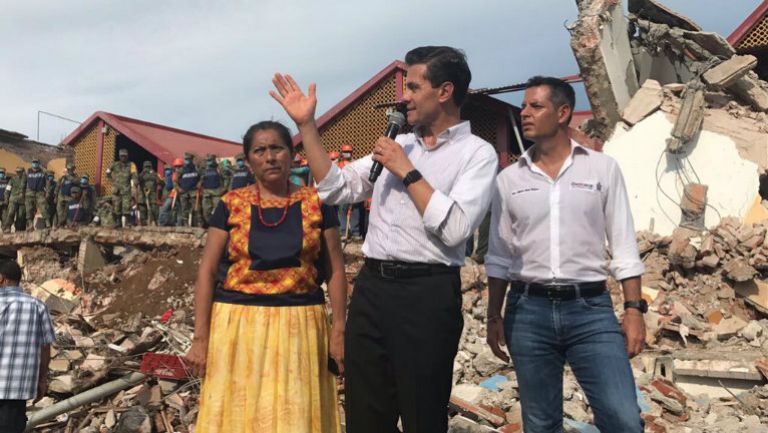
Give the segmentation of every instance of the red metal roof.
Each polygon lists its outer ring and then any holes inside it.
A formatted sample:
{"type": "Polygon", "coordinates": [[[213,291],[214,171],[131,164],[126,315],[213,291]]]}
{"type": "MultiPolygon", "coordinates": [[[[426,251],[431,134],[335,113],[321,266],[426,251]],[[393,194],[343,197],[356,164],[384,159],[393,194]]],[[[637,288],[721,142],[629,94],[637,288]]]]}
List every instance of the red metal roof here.
{"type": "Polygon", "coordinates": [[[768,12],[768,0],[763,0],[751,14],[736,29],[726,40],[733,46],[736,46],[742,39],[748,35],[755,25],[757,25],[760,21],[768,12]]]}
{"type": "MultiPolygon", "coordinates": [[[[351,106],[361,97],[391,74],[399,70],[403,72],[407,72],[407,66],[403,61],[395,60],[350,94],[332,107],[317,119],[317,125],[318,129],[322,129],[324,125],[333,120],[346,109],[351,106]]],[[[297,145],[302,142],[300,134],[296,134],[293,138],[293,144],[297,145]]]]}
{"type": "Polygon", "coordinates": [[[124,135],[154,155],[160,160],[169,164],[176,158],[181,158],[186,151],[202,156],[209,153],[222,157],[230,157],[242,151],[242,145],[239,143],[153,123],[101,111],[97,111],[92,115],[63,140],[63,144],[69,145],[100,119],[112,128],[124,135]]]}

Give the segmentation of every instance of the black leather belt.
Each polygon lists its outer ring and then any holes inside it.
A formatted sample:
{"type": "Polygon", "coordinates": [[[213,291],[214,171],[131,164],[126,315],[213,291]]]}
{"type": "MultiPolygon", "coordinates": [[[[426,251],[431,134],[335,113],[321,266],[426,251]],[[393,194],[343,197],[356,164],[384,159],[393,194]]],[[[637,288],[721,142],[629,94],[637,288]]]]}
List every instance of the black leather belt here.
{"type": "Polygon", "coordinates": [[[606,286],[605,281],[580,283],[562,284],[552,284],[552,285],[537,283],[527,283],[519,281],[513,281],[511,284],[511,290],[516,293],[525,294],[527,289],[527,295],[530,296],[547,298],[551,300],[569,300],[576,299],[580,297],[586,298],[602,295],[606,290],[606,286]]]}
{"type": "Polygon", "coordinates": [[[364,263],[366,268],[370,271],[383,278],[388,279],[411,278],[427,276],[444,273],[459,273],[459,267],[439,264],[419,263],[412,263],[396,261],[386,261],[370,258],[366,258],[364,263]]]}

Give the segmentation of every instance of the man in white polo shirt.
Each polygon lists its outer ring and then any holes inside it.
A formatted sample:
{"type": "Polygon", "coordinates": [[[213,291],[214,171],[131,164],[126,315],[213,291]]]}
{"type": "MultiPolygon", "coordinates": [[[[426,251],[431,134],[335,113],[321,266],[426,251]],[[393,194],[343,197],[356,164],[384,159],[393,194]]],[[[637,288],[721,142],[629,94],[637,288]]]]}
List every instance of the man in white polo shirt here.
{"type": "Polygon", "coordinates": [[[561,79],[534,76],[527,84],[521,115],[524,136],[535,143],[518,161],[497,176],[497,190],[493,201],[489,251],[485,261],[489,282],[488,328],[487,340],[494,353],[503,360],[509,359],[500,347],[506,342],[517,372],[525,433],[550,433],[563,432],[562,383],[564,364],[568,363],[585,392],[595,415],[595,423],[602,432],[640,433],[643,429],[629,357],[642,351],[645,333],[643,315],[648,306],[641,300],[640,281],[644,268],[639,258],[632,218],[622,176],[616,161],[606,155],[586,148],[569,139],[568,129],[575,100],[573,88],[561,79]],[[622,323],[618,324],[605,282],[609,272],[622,283],[625,302],[622,323]],[[505,293],[511,284],[504,317],[500,314],[505,293]]]}

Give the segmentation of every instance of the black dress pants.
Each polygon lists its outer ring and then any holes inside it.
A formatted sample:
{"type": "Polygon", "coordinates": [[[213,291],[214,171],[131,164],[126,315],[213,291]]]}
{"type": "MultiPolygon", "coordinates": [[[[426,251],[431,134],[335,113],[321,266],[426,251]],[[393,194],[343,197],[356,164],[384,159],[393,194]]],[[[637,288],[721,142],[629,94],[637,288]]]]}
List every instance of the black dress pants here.
{"type": "Polygon", "coordinates": [[[398,417],[402,418],[404,433],[445,433],[447,429],[447,409],[452,383],[453,364],[463,326],[460,274],[452,271],[424,277],[390,279],[384,278],[364,267],[358,276],[350,303],[345,336],[345,371],[346,431],[350,433],[392,433],[397,431],[398,417]]]}
{"type": "Polygon", "coordinates": [[[26,400],[0,400],[0,432],[5,433],[21,433],[25,430],[27,421],[26,412],[26,400]]]}

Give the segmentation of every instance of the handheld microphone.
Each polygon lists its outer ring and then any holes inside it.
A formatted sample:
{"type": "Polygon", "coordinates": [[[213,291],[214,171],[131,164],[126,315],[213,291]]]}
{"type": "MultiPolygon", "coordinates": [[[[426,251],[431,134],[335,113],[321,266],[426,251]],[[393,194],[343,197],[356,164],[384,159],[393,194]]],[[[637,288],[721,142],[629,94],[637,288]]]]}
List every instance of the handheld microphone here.
{"type": "MultiPolygon", "coordinates": [[[[387,115],[388,121],[387,127],[384,135],[393,140],[397,135],[400,129],[405,125],[406,121],[404,114],[398,111],[393,111],[387,115]]],[[[383,164],[377,161],[374,161],[370,171],[369,178],[369,182],[375,182],[380,175],[383,169],[383,164]]]]}

